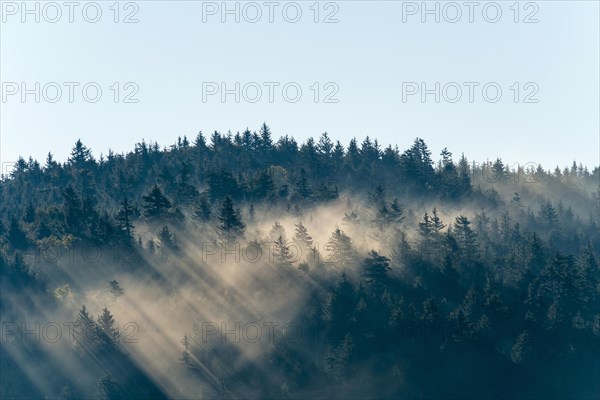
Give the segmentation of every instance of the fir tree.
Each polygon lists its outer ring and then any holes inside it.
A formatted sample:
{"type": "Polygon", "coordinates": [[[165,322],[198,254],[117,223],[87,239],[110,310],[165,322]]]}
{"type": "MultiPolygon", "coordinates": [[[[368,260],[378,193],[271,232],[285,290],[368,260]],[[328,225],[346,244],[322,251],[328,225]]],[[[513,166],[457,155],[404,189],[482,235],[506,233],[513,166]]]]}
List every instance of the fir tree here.
{"type": "Polygon", "coordinates": [[[299,223],[295,225],[295,235],[294,237],[296,241],[300,243],[307,248],[312,248],[314,243],[313,244],[313,239],[308,233],[307,228],[301,223],[303,222],[299,222],[299,223]]]}
{"type": "Polygon", "coordinates": [[[119,230],[123,235],[125,239],[129,241],[133,240],[134,236],[134,227],[131,219],[133,212],[131,205],[126,196],[121,203],[121,208],[116,216],[117,226],[119,230]]]}
{"type": "Polygon", "coordinates": [[[274,255],[276,261],[285,264],[289,264],[292,260],[295,257],[291,254],[289,245],[287,239],[283,235],[279,235],[277,239],[275,240],[274,245],[274,255]]]}
{"type": "Polygon", "coordinates": [[[165,217],[169,211],[172,206],[171,202],[164,196],[161,189],[155,184],[151,190],[148,195],[142,197],[145,203],[144,206],[144,216],[150,219],[165,217]]]}
{"type": "Polygon", "coordinates": [[[325,249],[328,253],[326,260],[328,262],[345,264],[352,261],[353,251],[351,238],[338,228],[337,227],[326,244],[325,249]]]}
{"type": "Polygon", "coordinates": [[[166,225],[161,228],[161,229],[158,233],[158,240],[159,238],[161,248],[165,250],[174,250],[177,248],[174,235],[166,225]]]}
{"type": "Polygon", "coordinates": [[[81,168],[85,167],[89,162],[93,161],[91,154],[91,150],[86,147],[79,138],[76,143],[71,152],[68,162],[72,165],[81,168]]]}
{"type": "Polygon", "coordinates": [[[218,218],[219,223],[217,227],[219,237],[224,241],[233,241],[242,238],[245,233],[245,226],[238,210],[234,209],[233,203],[230,197],[228,195],[224,200],[218,218]]]}
{"type": "Polygon", "coordinates": [[[93,319],[92,315],[89,314],[85,305],[83,305],[77,317],[75,327],[75,338],[82,348],[87,352],[89,352],[91,348],[90,346],[94,345],[97,341],[97,329],[95,321],[93,319]]]}
{"type": "Polygon", "coordinates": [[[98,335],[102,342],[107,348],[111,349],[115,348],[118,342],[119,338],[119,332],[118,325],[110,312],[107,307],[104,307],[100,316],[98,316],[96,324],[98,335]]]}
{"type": "Polygon", "coordinates": [[[364,268],[362,276],[366,283],[374,288],[378,289],[385,285],[388,279],[388,271],[390,270],[388,258],[379,254],[378,252],[371,250],[364,262],[364,268]]]}
{"type": "Polygon", "coordinates": [[[199,200],[196,203],[194,207],[194,213],[193,215],[196,220],[200,222],[206,222],[210,221],[212,214],[212,210],[210,205],[207,200],[206,196],[201,196],[199,200]]]}
{"type": "Polygon", "coordinates": [[[472,230],[470,226],[471,222],[469,221],[467,217],[461,215],[457,217],[456,216],[453,232],[463,255],[465,257],[470,260],[474,259],[477,254],[478,245],[477,240],[477,234],[472,230]]]}

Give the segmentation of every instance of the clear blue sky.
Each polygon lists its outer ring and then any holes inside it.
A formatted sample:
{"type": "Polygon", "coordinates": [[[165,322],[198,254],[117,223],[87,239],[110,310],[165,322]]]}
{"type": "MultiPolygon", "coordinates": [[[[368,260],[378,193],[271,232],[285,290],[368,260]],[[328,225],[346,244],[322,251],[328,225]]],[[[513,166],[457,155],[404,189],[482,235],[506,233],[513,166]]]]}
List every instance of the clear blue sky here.
{"type": "MultiPolygon", "coordinates": [[[[276,137],[287,134],[301,140],[326,132],[346,145],[352,137],[372,136],[385,145],[392,143],[404,150],[416,136],[424,138],[436,156],[443,147],[477,161],[501,157],[509,163],[540,163],[546,168],[569,165],[576,159],[591,167],[599,164],[599,6],[597,1],[544,1],[520,4],[517,24],[513,2],[499,2],[502,14],[498,23],[485,21],[482,2],[473,10],[473,23],[469,22],[469,9],[460,1],[462,16],[456,24],[445,21],[456,17],[456,10],[439,1],[440,23],[429,14],[425,23],[408,2],[364,1],[321,2],[316,24],[313,2],[298,2],[303,13],[297,24],[285,21],[282,9],[288,2],[279,2],[269,23],[269,7],[258,1],[263,16],[256,24],[246,21],[256,16],[256,8],[240,6],[240,23],[230,14],[222,24],[221,12],[207,14],[222,2],[164,1],[136,1],[137,8],[120,3],[119,21],[134,11],[139,23],[114,23],[113,1],[101,2],[102,16],[97,24],[84,21],[82,11],[83,2],[73,11],[74,23],[69,23],[69,8],[62,6],[58,23],[47,22],[56,17],[56,10],[40,1],[40,23],[31,15],[22,23],[21,2],[2,2],[0,69],[3,92],[0,114],[1,162],[12,162],[20,155],[43,160],[50,150],[58,160],[65,160],[77,137],[92,149],[94,154],[129,151],[142,138],[168,145],[184,134],[193,139],[197,132],[256,130],[266,120],[276,137]],[[219,94],[203,99],[203,82],[225,82],[229,88],[255,81],[261,85],[264,94],[256,104],[246,101],[256,94],[252,86],[238,104],[230,94],[222,104],[219,94]],[[446,100],[456,97],[455,87],[450,85],[438,104],[431,93],[423,104],[418,93],[403,100],[403,82],[425,82],[428,88],[456,81],[462,88],[462,98],[454,104],[446,100]],[[86,82],[96,82],[104,92],[97,104],[84,101],[81,88],[86,82]],[[282,85],[295,81],[303,91],[301,99],[293,104],[282,97],[282,85]],[[482,98],[482,86],[493,81],[502,89],[502,97],[495,104],[482,98]],[[33,94],[27,95],[24,104],[11,81],[31,89],[40,81],[40,103],[35,103],[33,94]],[[123,85],[133,81],[139,88],[138,103],[123,103],[123,97],[136,87],[123,85]],[[45,97],[41,87],[50,82],[61,84],[62,96],[56,104],[46,101],[55,97],[55,88],[48,85],[45,97]],[[72,104],[64,82],[78,82],[72,104]],[[278,82],[272,104],[264,82],[278,82]],[[110,86],[119,81],[121,99],[115,104],[110,86]],[[324,103],[322,98],[337,87],[336,103],[324,103]],[[469,88],[463,82],[475,82],[473,103],[469,102],[469,88]],[[524,103],[524,96],[536,91],[537,103],[524,103]],[[313,82],[320,83],[320,100],[315,104],[313,82]],[[519,102],[514,103],[515,82],[519,82],[519,102]],[[337,23],[321,22],[332,12],[337,23]],[[538,23],[523,23],[526,17],[537,19],[538,23]]],[[[295,18],[295,7],[287,5],[287,20],[295,18]]],[[[488,6],[486,17],[494,20],[496,9],[488,6]]],[[[93,19],[96,10],[88,7],[86,16],[93,19]]]]}

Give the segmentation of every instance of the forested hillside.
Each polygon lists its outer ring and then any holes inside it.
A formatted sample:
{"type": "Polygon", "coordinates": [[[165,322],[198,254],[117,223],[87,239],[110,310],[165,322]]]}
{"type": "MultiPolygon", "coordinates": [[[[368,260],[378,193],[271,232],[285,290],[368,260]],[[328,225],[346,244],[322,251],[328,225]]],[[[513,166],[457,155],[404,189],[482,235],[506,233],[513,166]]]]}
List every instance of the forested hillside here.
{"type": "Polygon", "coordinates": [[[142,141],[129,153],[98,156],[78,140],[66,162],[19,159],[10,174],[0,179],[0,309],[2,326],[0,398],[114,399],[119,398],[390,398],[600,398],[600,168],[577,165],[547,171],[532,158],[509,166],[497,161],[468,160],[458,149],[445,149],[435,157],[421,138],[404,152],[393,146],[382,148],[374,138],[342,144],[326,135],[300,143],[287,135],[276,140],[265,123],[256,131],[180,138],[168,148],[142,141]]]}

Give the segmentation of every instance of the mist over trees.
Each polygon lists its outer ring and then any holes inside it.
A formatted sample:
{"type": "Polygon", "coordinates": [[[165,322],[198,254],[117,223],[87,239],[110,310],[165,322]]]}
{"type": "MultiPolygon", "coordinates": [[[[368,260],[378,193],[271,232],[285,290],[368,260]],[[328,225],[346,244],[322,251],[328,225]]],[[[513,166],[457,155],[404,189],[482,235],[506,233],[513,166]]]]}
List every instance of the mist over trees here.
{"type": "Polygon", "coordinates": [[[369,137],[343,144],[326,134],[300,143],[288,135],[275,139],[266,123],[255,132],[199,134],[191,140],[184,136],[168,148],[142,141],[129,153],[97,156],[78,139],[67,161],[59,164],[50,153],[44,163],[20,158],[11,173],[0,180],[0,312],[2,324],[0,398],[120,399],[155,398],[599,398],[600,390],[600,169],[576,164],[550,171],[534,163],[507,165],[500,159],[476,163],[445,148],[437,158],[419,137],[404,152],[369,137]]]}

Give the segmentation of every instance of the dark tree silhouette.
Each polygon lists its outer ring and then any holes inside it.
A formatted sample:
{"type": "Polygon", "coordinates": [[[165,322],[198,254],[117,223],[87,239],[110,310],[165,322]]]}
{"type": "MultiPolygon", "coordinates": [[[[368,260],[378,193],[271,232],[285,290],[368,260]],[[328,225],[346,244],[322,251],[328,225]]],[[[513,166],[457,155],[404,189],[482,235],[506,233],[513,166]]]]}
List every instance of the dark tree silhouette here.
{"type": "Polygon", "coordinates": [[[238,210],[234,209],[233,203],[230,197],[228,195],[224,200],[218,218],[219,223],[217,227],[219,236],[224,241],[233,241],[242,238],[245,232],[245,226],[238,210]]]}
{"type": "Polygon", "coordinates": [[[152,219],[166,216],[172,206],[171,202],[164,196],[161,190],[158,185],[154,185],[152,189],[148,195],[143,196],[144,203],[144,216],[150,219],[152,219]]]}

